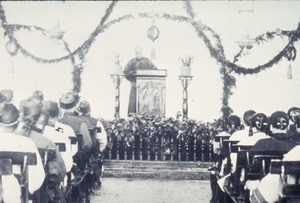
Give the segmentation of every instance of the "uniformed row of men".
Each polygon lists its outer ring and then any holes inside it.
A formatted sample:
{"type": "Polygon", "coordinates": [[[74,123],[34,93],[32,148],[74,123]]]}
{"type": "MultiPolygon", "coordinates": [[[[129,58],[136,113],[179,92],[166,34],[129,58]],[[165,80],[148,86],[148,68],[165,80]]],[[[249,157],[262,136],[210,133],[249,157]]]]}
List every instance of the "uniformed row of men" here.
{"type": "Polygon", "coordinates": [[[294,107],[285,112],[281,111],[276,111],[269,117],[263,113],[258,113],[253,110],[246,111],[241,119],[236,115],[230,115],[227,120],[227,128],[221,130],[215,137],[213,141],[213,148],[217,158],[215,164],[209,168],[211,175],[211,182],[212,197],[211,202],[300,202],[300,108],[294,107]]]}
{"type": "Polygon", "coordinates": [[[21,101],[18,109],[13,103],[13,91],[6,89],[0,91],[0,202],[11,202],[15,203],[20,202],[77,202],[84,200],[89,200],[96,190],[100,188],[101,182],[100,180],[102,169],[101,155],[107,144],[107,136],[102,124],[99,120],[91,116],[91,111],[90,104],[86,101],[79,101],[79,95],[73,92],[62,95],[58,102],[52,101],[44,101],[44,97],[42,91],[35,91],[33,95],[21,101]]]}

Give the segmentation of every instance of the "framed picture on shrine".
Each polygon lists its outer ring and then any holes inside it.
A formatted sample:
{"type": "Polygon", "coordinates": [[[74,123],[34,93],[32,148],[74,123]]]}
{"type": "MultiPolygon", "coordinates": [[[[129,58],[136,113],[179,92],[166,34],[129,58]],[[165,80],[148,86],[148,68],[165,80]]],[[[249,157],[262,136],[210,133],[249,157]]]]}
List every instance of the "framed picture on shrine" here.
{"type": "Polygon", "coordinates": [[[166,93],[166,85],[165,80],[166,82],[167,71],[163,69],[156,70],[138,70],[136,74],[136,83],[137,91],[136,104],[137,114],[142,114],[150,116],[165,116],[166,93]]]}

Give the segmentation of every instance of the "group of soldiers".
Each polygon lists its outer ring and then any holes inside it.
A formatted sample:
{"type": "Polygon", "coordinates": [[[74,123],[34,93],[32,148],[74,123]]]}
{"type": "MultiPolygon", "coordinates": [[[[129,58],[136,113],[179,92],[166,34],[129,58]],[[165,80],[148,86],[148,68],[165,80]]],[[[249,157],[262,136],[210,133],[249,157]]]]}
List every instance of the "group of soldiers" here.
{"type": "Polygon", "coordinates": [[[13,104],[13,91],[8,89],[0,90],[0,202],[10,203],[27,202],[89,202],[101,186],[102,162],[102,153],[106,146],[107,142],[107,135],[101,122],[97,119],[91,116],[91,109],[90,104],[86,101],[80,101],[78,93],[70,92],[62,95],[58,102],[52,101],[44,101],[44,96],[42,91],[34,91],[31,96],[21,101],[18,108],[13,104]]]}
{"type": "Polygon", "coordinates": [[[287,112],[281,111],[276,111],[272,115],[268,116],[263,113],[258,113],[253,110],[246,111],[241,119],[236,115],[230,115],[226,122],[227,126],[216,135],[213,141],[213,149],[216,156],[216,161],[209,169],[211,173],[210,179],[212,194],[211,202],[215,203],[220,202],[251,202],[255,203],[270,202],[300,202],[300,108],[296,107],[292,107],[287,112]]]}

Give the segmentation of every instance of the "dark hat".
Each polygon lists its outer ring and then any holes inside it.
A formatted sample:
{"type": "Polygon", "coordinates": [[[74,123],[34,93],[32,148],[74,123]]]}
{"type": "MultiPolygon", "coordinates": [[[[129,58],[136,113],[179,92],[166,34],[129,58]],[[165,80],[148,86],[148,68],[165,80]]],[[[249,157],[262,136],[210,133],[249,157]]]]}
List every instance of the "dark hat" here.
{"type": "Polygon", "coordinates": [[[15,106],[12,104],[10,103],[0,104],[0,126],[12,126],[18,123],[19,116],[19,112],[15,106]]]}
{"type": "Polygon", "coordinates": [[[241,125],[241,121],[239,117],[235,115],[231,115],[228,117],[227,124],[230,126],[239,127],[241,125]]]}
{"type": "Polygon", "coordinates": [[[21,104],[22,111],[23,115],[28,116],[32,116],[39,115],[42,111],[42,105],[40,101],[35,97],[31,97],[27,99],[22,101],[21,104]]]}
{"type": "Polygon", "coordinates": [[[268,129],[269,125],[269,120],[267,116],[265,114],[261,113],[257,113],[253,115],[251,119],[251,126],[256,128],[257,130],[264,131],[268,129]]]}
{"type": "Polygon", "coordinates": [[[73,91],[70,91],[68,94],[74,95],[73,96],[75,100],[76,104],[78,103],[80,99],[79,94],[73,91]]]}
{"type": "Polygon", "coordinates": [[[79,106],[77,110],[83,114],[91,113],[90,112],[91,110],[89,102],[85,101],[81,101],[79,104],[79,106]]]}
{"type": "Polygon", "coordinates": [[[274,128],[282,130],[288,129],[287,128],[289,124],[289,118],[287,114],[285,112],[281,111],[276,111],[278,112],[274,112],[271,116],[271,124],[273,127],[274,128]]]}
{"type": "Polygon", "coordinates": [[[245,112],[243,116],[244,121],[246,124],[246,125],[250,126],[251,124],[251,120],[252,116],[256,113],[254,110],[249,110],[245,112]]]}
{"type": "Polygon", "coordinates": [[[13,96],[13,91],[10,89],[2,89],[4,90],[0,90],[0,93],[2,102],[5,102],[10,103],[12,101],[14,94],[13,96]]]}
{"type": "Polygon", "coordinates": [[[300,117],[296,117],[295,122],[294,120],[296,127],[296,128],[300,128],[300,117]]]}
{"type": "Polygon", "coordinates": [[[293,107],[289,109],[287,113],[289,117],[289,119],[291,119],[294,123],[296,119],[296,117],[300,117],[300,108],[296,107],[293,107]]]}
{"type": "Polygon", "coordinates": [[[42,91],[41,90],[37,90],[33,92],[32,97],[35,97],[42,102],[44,100],[44,96],[42,91]]]}
{"type": "Polygon", "coordinates": [[[0,93],[0,103],[2,103],[6,101],[6,97],[0,93]]]}
{"type": "Polygon", "coordinates": [[[75,107],[76,103],[77,103],[75,98],[73,94],[69,93],[65,93],[67,94],[62,95],[59,101],[60,103],[60,107],[64,109],[70,109],[74,107],[75,107]]]}
{"type": "Polygon", "coordinates": [[[43,107],[43,113],[47,113],[51,116],[49,117],[55,117],[59,114],[59,110],[58,103],[53,101],[45,101],[43,107]]]}

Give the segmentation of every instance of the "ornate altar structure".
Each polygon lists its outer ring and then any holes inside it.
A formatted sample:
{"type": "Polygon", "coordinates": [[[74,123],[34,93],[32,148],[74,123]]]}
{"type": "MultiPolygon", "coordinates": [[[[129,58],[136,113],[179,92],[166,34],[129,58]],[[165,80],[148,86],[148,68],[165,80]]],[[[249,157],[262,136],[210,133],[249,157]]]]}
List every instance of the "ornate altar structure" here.
{"type": "Polygon", "coordinates": [[[163,69],[156,70],[137,70],[136,77],[137,96],[136,97],[137,101],[136,102],[136,106],[137,114],[143,114],[151,116],[153,115],[158,116],[165,116],[166,92],[166,85],[165,83],[167,74],[167,70],[163,69]]]}

